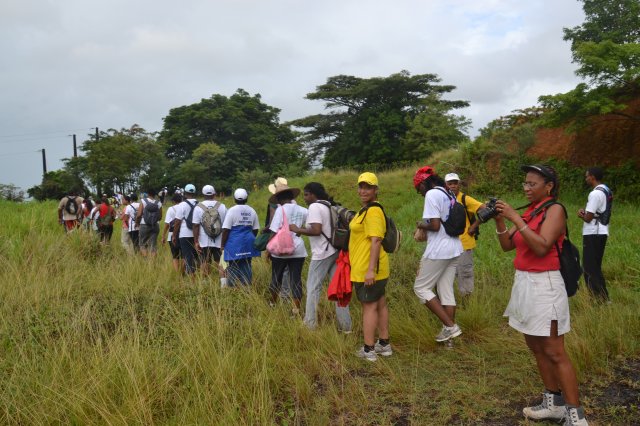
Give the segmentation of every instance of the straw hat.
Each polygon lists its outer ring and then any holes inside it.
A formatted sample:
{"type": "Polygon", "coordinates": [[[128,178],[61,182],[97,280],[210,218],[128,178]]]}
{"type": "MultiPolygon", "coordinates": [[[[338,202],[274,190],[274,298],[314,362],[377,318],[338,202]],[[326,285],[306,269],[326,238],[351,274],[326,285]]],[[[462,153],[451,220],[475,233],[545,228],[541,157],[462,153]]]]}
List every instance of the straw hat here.
{"type": "Polygon", "coordinates": [[[282,177],[277,177],[274,183],[275,184],[270,184],[268,187],[269,192],[273,194],[275,194],[277,186],[288,185],[288,183],[287,179],[282,177]]]}
{"type": "Polygon", "coordinates": [[[277,198],[278,194],[280,194],[288,191],[292,193],[292,198],[296,198],[299,194],[301,189],[297,188],[292,188],[290,187],[286,184],[282,184],[278,185],[277,181],[274,186],[274,190],[273,194],[269,199],[269,203],[273,204],[277,204],[278,203],[277,198]]]}

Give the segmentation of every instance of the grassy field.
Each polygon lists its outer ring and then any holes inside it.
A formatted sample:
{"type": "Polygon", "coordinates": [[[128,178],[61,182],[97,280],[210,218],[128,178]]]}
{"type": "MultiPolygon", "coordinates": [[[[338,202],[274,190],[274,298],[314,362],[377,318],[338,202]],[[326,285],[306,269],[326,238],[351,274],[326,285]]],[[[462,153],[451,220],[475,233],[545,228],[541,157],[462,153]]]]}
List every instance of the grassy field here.
{"type": "MultiPolygon", "coordinates": [[[[250,291],[221,290],[216,276],[192,283],[173,273],[167,246],[155,260],[127,256],[120,246],[117,231],[110,246],[102,246],[90,235],[79,233],[66,237],[56,221],[56,203],[0,204],[0,407],[0,424],[280,424],[285,425],[368,424],[482,424],[501,425],[528,424],[520,416],[521,407],[538,399],[542,386],[521,335],[509,328],[502,314],[508,300],[513,273],[512,253],[501,253],[491,224],[484,227],[476,254],[476,290],[470,301],[458,310],[458,321],[464,332],[451,350],[433,340],[440,326],[415,297],[411,288],[423,244],[409,240],[415,221],[420,217],[423,199],[411,188],[411,170],[382,173],[380,200],[407,235],[400,252],[392,256],[392,273],[388,288],[393,356],[370,364],[353,356],[361,341],[359,303],[351,303],[355,332],[349,336],[337,333],[331,305],[321,301],[319,330],[312,332],[290,316],[286,302],[271,310],[266,301],[270,265],[260,258],[254,262],[254,285],[250,291]]],[[[640,424],[640,378],[637,371],[640,348],[640,233],[636,220],[639,205],[617,203],[603,268],[613,302],[610,306],[594,304],[583,287],[571,300],[572,328],[566,343],[581,382],[583,403],[593,424],[640,424]]],[[[353,208],[358,206],[354,182],[357,174],[345,172],[307,178],[323,182],[336,199],[353,208]]],[[[268,192],[261,190],[250,195],[249,202],[263,215],[268,192]]],[[[586,198],[586,192],[563,199],[570,212],[576,212],[586,198]]],[[[580,222],[572,216],[569,223],[575,244],[581,246],[580,222]]],[[[518,193],[504,197],[519,206],[524,198],[518,193]]],[[[307,180],[291,180],[300,187],[307,180]]]]}

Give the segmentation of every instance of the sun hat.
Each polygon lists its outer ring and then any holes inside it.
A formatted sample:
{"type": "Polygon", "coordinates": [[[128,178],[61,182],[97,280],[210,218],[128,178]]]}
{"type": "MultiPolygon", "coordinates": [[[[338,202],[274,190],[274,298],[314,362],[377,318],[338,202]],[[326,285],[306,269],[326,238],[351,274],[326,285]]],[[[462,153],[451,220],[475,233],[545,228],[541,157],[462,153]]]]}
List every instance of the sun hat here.
{"type": "Polygon", "coordinates": [[[417,188],[420,184],[421,183],[428,178],[433,175],[437,175],[434,168],[430,166],[424,166],[416,171],[413,180],[414,187],[417,188]]]}
{"type": "Polygon", "coordinates": [[[196,193],[196,189],[194,185],[192,184],[187,184],[184,189],[184,190],[186,193],[190,193],[194,194],[196,193]]]}
{"type": "Polygon", "coordinates": [[[277,186],[288,185],[288,182],[286,178],[282,177],[279,177],[275,179],[274,183],[269,185],[268,189],[270,193],[275,194],[277,186]]]}
{"type": "Polygon", "coordinates": [[[457,173],[448,173],[445,177],[445,182],[455,181],[459,181],[461,180],[457,173]]]}
{"type": "Polygon", "coordinates": [[[248,198],[248,194],[246,190],[242,188],[239,188],[234,191],[234,199],[237,200],[242,201],[247,199],[248,198]]]}
{"type": "Polygon", "coordinates": [[[376,175],[374,173],[370,172],[363,172],[358,178],[358,184],[362,182],[366,183],[369,185],[374,186],[378,186],[378,179],[376,175]]]}
{"type": "Polygon", "coordinates": [[[292,198],[296,198],[300,193],[300,189],[296,188],[290,187],[285,183],[284,184],[276,182],[274,186],[274,190],[273,195],[268,199],[269,203],[274,204],[278,203],[277,198],[278,194],[288,191],[292,193],[292,198]]]}
{"type": "Polygon", "coordinates": [[[216,193],[214,187],[211,185],[205,185],[202,189],[202,193],[205,195],[213,195],[216,193]]]}

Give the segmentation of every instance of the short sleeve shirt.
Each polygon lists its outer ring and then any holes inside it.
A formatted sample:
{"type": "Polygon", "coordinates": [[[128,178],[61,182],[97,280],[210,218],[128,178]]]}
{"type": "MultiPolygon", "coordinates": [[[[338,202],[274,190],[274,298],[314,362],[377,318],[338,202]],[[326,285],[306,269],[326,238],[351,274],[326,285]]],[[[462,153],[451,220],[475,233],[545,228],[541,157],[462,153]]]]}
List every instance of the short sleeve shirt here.
{"type": "MultiPolygon", "coordinates": [[[[162,208],[162,204],[160,200],[154,199],[148,199],[147,198],[148,202],[153,203],[153,202],[157,203],[158,207],[158,209],[162,208]]],[[[141,202],[145,209],[147,205],[147,200],[146,202],[144,198],[141,201],[141,202]]],[[[141,218],[141,224],[146,224],[145,220],[144,219],[144,214],[141,218]]]]}
{"type": "MultiPolygon", "coordinates": [[[[215,247],[220,248],[221,244],[221,234],[214,238],[211,238],[201,227],[198,234],[198,242],[201,247],[215,247]]],[[[201,203],[208,207],[213,207],[217,203],[219,204],[217,208],[222,224],[224,221],[225,215],[227,210],[224,204],[215,200],[205,200],[201,203]]],[[[196,206],[193,216],[193,223],[200,225],[204,214],[204,210],[200,206],[196,206]]]]}
{"type": "Polygon", "coordinates": [[[128,223],[129,225],[129,232],[137,231],[139,229],[138,228],[135,223],[135,219],[138,211],[140,207],[140,203],[136,202],[129,204],[125,210],[125,214],[128,215],[129,219],[128,223]]]}
{"type": "MultiPolygon", "coordinates": [[[[197,205],[198,201],[195,199],[187,199],[179,204],[176,209],[176,219],[181,220],[180,232],[179,233],[179,238],[188,238],[193,237],[193,230],[188,228],[186,218],[190,215],[191,207],[197,205]]],[[[194,212],[195,215],[195,209],[194,212]]]]}
{"type": "MultiPolygon", "coordinates": [[[[363,212],[358,212],[349,225],[350,230],[349,245],[349,258],[351,266],[351,281],[356,282],[364,282],[365,275],[369,267],[371,247],[371,238],[376,237],[383,238],[386,232],[386,223],[383,211],[378,206],[373,206],[363,212]]],[[[380,251],[379,259],[374,270],[376,280],[388,279],[390,272],[388,255],[381,246],[380,251]]]]}
{"type": "MultiPolygon", "coordinates": [[[[442,223],[438,231],[427,231],[427,246],[422,258],[437,260],[451,259],[459,256],[463,252],[463,248],[459,238],[450,236],[446,232],[442,223]]],[[[451,200],[443,191],[433,188],[426,193],[423,214],[423,219],[431,219],[438,218],[443,222],[448,219],[451,204],[451,200]]]]}
{"type": "MultiPolygon", "coordinates": [[[[167,211],[164,223],[169,224],[175,219],[176,215],[176,210],[177,206],[175,205],[168,208],[167,211]]],[[[171,226],[169,229],[167,241],[171,241],[171,240],[173,233],[173,229],[171,226]]]]}
{"type": "Polygon", "coordinates": [[[312,254],[311,260],[321,260],[329,257],[335,253],[338,250],[330,244],[328,239],[331,235],[332,230],[331,221],[331,214],[330,207],[317,202],[309,205],[306,223],[308,228],[311,224],[320,224],[321,226],[322,234],[318,236],[309,236],[310,247],[312,254]]]}
{"type": "MultiPolygon", "coordinates": [[[[289,224],[294,224],[300,227],[303,227],[307,219],[307,209],[296,204],[292,203],[287,203],[277,208],[271,221],[270,226],[271,231],[276,232],[280,229],[283,223],[283,208],[289,224]]],[[[292,232],[291,233],[295,248],[293,254],[284,256],[277,256],[272,254],[273,257],[284,258],[299,258],[307,256],[306,248],[301,237],[292,232]]]]}
{"type": "Polygon", "coordinates": [[[466,206],[467,216],[466,221],[465,232],[459,236],[461,242],[464,250],[468,250],[472,249],[476,247],[476,239],[468,234],[468,230],[470,226],[469,216],[474,215],[482,204],[482,203],[475,199],[459,191],[457,195],[457,201],[466,206]],[[462,199],[463,195],[465,203],[462,203],[462,199]]]}
{"type": "MultiPolygon", "coordinates": [[[[604,192],[598,189],[599,184],[590,192],[585,210],[587,212],[593,213],[594,215],[602,213],[606,210],[606,196],[604,192]]],[[[588,223],[584,222],[582,231],[583,235],[609,235],[609,226],[599,223],[594,216],[591,222],[588,223]]]]}

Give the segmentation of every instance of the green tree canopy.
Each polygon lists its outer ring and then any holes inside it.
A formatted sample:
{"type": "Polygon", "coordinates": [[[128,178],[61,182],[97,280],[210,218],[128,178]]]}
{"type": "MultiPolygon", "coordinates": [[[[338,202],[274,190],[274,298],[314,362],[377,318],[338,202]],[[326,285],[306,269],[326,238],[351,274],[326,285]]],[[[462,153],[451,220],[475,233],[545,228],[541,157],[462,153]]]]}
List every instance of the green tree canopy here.
{"type": "Polygon", "coordinates": [[[42,201],[48,199],[60,199],[66,195],[72,190],[79,194],[85,194],[85,189],[84,184],[81,178],[65,169],[64,169],[48,172],[44,175],[42,183],[27,190],[29,196],[39,201],[42,201]]]}
{"type": "MultiPolygon", "coordinates": [[[[415,119],[422,115],[428,115],[436,111],[441,118],[447,117],[451,110],[468,106],[466,101],[442,99],[444,95],[454,90],[455,86],[438,84],[441,80],[434,74],[423,74],[411,76],[409,72],[403,71],[389,76],[364,79],[352,76],[340,75],[328,78],[326,83],[317,87],[316,91],[307,95],[307,99],[325,101],[329,113],[309,116],[290,122],[292,126],[305,129],[300,139],[316,158],[322,158],[323,166],[330,167],[370,163],[385,164],[415,159],[418,154],[410,148],[421,143],[415,139],[420,134],[418,127],[424,127],[426,120],[415,119]],[[415,130],[412,135],[406,136],[410,128],[415,130]]],[[[445,135],[465,130],[459,126],[465,121],[443,120],[436,126],[431,126],[430,142],[439,139],[443,144],[458,143],[445,135]]]]}
{"type": "Polygon", "coordinates": [[[539,97],[540,104],[551,112],[545,116],[547,124],[557,125],[569,120],[577,120],[578,124],[590,116],[601,114],[615,114],[627,119],[640,120],[640,117],[623,112],[626,106],[625,102],[640,93],[640,2],[636,0],[581,0],[586,17],[583,25],[564,29],[564,40],[571,42],[573,62],[580,65],[575,74],[586,79],[588,83],[582,83],[568,93],[539,97]]]}
{"type": "Polygon", "coordinates": [[[173,179],[180,184],[191,182],[211,183],[222,190],[229,190],[237,180],[240,172],[260,168],[267,171],[273,176],[296,167],[299,172],[308,169],[308,160],[290,128],[279,123],[279,110],[262,102],[259,94],[252,96],[240,88],[236,93],[229,97],[217,94],[194,104],[171,109],[168,116],[164,118],[164,126],[159,138],[166,144],[166,154],[173,164],[173,179]]]}

